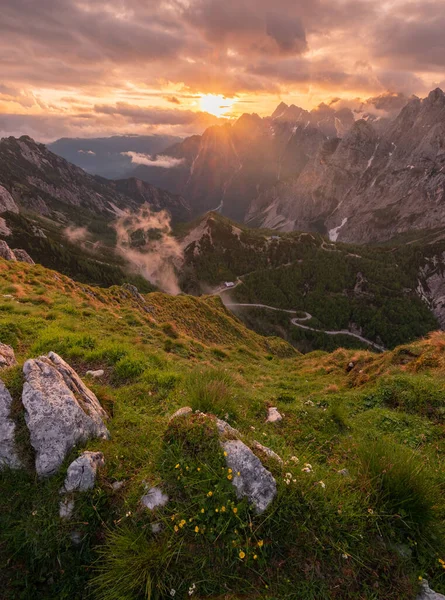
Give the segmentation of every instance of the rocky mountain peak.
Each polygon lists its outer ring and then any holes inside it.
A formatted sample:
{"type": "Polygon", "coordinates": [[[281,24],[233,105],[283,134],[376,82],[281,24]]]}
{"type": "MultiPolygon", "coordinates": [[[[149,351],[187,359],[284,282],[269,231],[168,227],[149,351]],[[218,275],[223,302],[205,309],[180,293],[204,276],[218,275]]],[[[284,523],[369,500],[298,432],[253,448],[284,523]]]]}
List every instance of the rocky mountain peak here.
{"type": "Polygon", "coordinates": [[[437,104],[439,103],[443,105],[445,104],[445,95],[443,91],[438,87],[430,92],[428,96],[425,100],[424,102],[426,103],[433,104],[437,104]]]}

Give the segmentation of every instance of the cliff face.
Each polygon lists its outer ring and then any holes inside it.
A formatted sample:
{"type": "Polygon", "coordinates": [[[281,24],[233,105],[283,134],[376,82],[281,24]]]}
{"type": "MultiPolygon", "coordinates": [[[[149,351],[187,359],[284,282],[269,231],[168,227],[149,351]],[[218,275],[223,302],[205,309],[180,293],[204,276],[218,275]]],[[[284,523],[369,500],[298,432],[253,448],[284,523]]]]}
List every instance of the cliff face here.
{"type": "Polygon", "coordinates": [[[252,223],[284,229],[311,229],[330,234],[332,239],[360,243],[386,240],[406,231],[434,228],[445,223],[445,94],[437,88],[424,100],[412,99],[394,120],[388,123],[383,129],[363,120],[357,121],[340,142],[331,140],[321,147],[315,159],[309,162],[300,174],[259,195],[251,205],[246,219],[252,223]]]}

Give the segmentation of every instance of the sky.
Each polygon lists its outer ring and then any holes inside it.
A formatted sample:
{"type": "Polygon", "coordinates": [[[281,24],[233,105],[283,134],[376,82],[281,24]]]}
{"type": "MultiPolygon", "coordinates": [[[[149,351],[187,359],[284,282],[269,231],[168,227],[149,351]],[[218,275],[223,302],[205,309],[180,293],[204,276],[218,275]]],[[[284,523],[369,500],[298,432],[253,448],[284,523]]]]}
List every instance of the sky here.
{"type": "Polygon", "coordinates": [[[366,98],[425,95],[435,87],[445,87],[445,22],[444,0],[172,0],[1,0],[0,20],[0,136],[28,134],[42,141],[50,141],[63,136],[88,137],[118,134],[170,134],[183,136],[201,132],[209,125],[236,118],[245,112],[255,112],[263,116],[271,114],[279,102],[294,103],[307,109],[339,99],[344,103],[366,98]]]}

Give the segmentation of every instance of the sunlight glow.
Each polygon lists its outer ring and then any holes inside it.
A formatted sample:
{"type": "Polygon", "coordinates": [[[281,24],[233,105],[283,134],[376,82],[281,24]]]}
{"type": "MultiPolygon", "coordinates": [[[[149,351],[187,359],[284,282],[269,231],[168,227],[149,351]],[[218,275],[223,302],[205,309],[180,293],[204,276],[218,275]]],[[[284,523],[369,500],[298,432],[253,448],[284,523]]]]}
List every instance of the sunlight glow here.
{"type": "Polygon", "coordinates": [[[206,94],[208,95],[201,95],[199,102],[201,111],[207,112],[217,117],[221,117],[227,114],[235,103],[237,99],[233,98],[227,98],[221,95],[206,94]]]}

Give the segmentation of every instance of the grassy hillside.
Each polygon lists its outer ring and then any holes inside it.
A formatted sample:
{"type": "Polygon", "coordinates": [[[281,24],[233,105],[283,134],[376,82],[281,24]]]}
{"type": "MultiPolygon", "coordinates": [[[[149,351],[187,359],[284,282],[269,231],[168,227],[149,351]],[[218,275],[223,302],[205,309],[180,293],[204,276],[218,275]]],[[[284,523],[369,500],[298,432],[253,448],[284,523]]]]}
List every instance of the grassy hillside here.
{"type": "MultiPolygon", "coordinates": [[[[224,296],[234,303],[258,303],[280,308],[309,312],[313,318],[307,325],[320,330],[358,330],[367,338],[390,348],[413,340],[437,328],[437,322],[427,306],[417,295],[419,271],[426,255],[440,254],[441,248],[412,246],[388,247],[366,247],[329,243],[321,235],[294,233],[282,234],[244,229],[217,215],[206,216],[206,225],[197,239],[188,244],[185,252],[184,289],[194,292],[241,277],[242,283],[224,296]]],[[[302,330],[291,325],[288,315],[244,308],[239,314],[246,324],[262,334],[274,333],[282,336],[303,351],[314,349],[332,350],[344,343],[360,348],[360,342],[343,337],[338,338],[302,330]]]]}
{"type": "Polygon", "coordinates": [[[383,354],[340,349],[332,354],[318,352],[302,356],[281,340],[264,338],[245,328],[216,298],[170,297],[157,293],[139,297],[127,288],[93,289],[43,267],[0,261],[0,341],[13,346],[20,366],[1,371],[0,376],[12,394],[22,456],[29,466],[24,472],[0,472],[0,582],[3,599],[80,599],[137,600],[145,598],[194,598],[326,600],[330,599],[413,600],[421,578],[427,578],[436,590],[445,592],[444,476],[445,334],[438,334],[383,354]],[[105,453],[105,467],[100,471],[95,489],[78,497],[73,521],[64,523],[58,517],[59,493],[67,465],[85,448],[74,449],[58,476],[40,482],[35,476],[20,403],[23,360],[55,350],[77,370],[111,416],[109,441],[92,440],[85,447],[105,453]],[[213,421],[195,413],[169,426],[169,416],[185,405],[229,419],[249,445],[256,439],[282,456],[283,465],[261,453],[257,454],[277,480],[278,495],[265,514],[256,515],[245,501],[237,500],[224,460],[213,421]],[[159,483],[168,494],[171,502],[152,514],[139,503],[146,488],[159,483]],[[268,406],[276,406],[284,416],[282,423],[265,424],[268,406]],[[101,368],[106,372],[100,381],[85,377],[86,370],[101,368]],[[163,525],[160,534],[151,533],[154,522],[163,525]],[[112,488],[118,480],[124,487],[112,488]]]}

